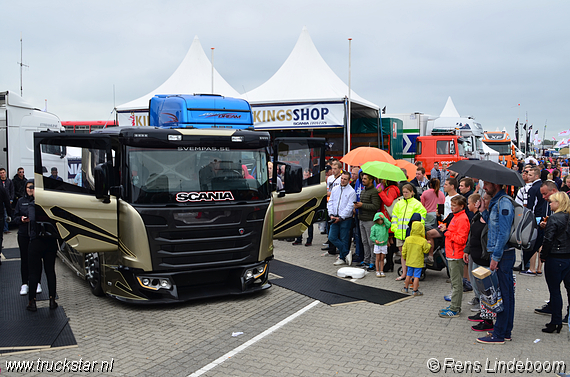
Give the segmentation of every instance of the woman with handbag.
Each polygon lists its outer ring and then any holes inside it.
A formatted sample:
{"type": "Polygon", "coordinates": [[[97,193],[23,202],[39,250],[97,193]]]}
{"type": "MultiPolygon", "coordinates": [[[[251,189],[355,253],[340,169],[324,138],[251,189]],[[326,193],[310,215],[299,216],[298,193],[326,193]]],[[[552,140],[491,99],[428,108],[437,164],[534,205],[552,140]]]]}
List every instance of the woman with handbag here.
{"type": "Polygon", "coordinates": [[[565,192],[558,192],[550,196],[549,201],[550,208],[554,213],[548,217],[545,230],[542,249],[539,256],[544,264],[544,271],[547,284],[550,294],[550,298],[549,305],[552,311],[551,321],[545,325],[542,331],[547,333],[560,332],[562,325],[562,307],[563,303],[560,288],[561,282],[568,278],[570,271],[570,220],[569,216],[570,208],[570,200],[565,192]]]}
{"type": "MultiPolygon", "coordinates": [[[[55,238],[45,236],[41,230],[41,226],[37,222],[34,194],[34,180],[29,180],[26,184],[27,195],[32,199],[29,205],[27,218],[21,221],[29,224],[29,233],[30,241],[28,249],[29,279],[29,287],[36,287],[39,283],[41,279],[42,269],[42,263],[47,278],[49,294],[49,309],[56,309],[58,305],[55,300],[56,294],[56,281],[55,264],[57,249],[57,242],[55,238]]],[[[29,289],[28,295],[29,301],[26,309],[33,312],[37,312],[36,299],[36,289],[29,289]]]]}

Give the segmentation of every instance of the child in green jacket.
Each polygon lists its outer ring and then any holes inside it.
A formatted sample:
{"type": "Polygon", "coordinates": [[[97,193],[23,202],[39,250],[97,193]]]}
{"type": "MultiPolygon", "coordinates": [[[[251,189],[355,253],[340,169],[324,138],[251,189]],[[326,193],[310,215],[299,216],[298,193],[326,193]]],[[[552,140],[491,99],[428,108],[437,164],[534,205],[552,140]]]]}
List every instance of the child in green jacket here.
{"type": "Polygon", "coordinates": [[[384,258],[388,251],[387,246],[389,235],[389,231],[391,224],[389,220],[385,218],[384,214],[380,212],[375,214],[373,221],[374,221],[374,225],[371,227],[370,238],[374,243],[374,253],[376,256],[376,277],[386,277],[383,271],[384,265],[384,258]]]}

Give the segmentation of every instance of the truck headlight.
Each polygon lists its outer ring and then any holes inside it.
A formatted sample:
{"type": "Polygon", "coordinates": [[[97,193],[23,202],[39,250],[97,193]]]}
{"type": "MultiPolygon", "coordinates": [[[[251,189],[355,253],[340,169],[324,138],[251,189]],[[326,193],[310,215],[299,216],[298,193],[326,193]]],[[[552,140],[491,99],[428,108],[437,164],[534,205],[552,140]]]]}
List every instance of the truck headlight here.
{"type": "Polygon", "coordinates": [[[141,277],[137,277],[137,280],[142,287],[148,289],[154,290],[156,291],[160,289],[164,289],[169,290],[172,288],[172,284],[169,278],[165,278],[149,277],[139,276],[141,277]]]}

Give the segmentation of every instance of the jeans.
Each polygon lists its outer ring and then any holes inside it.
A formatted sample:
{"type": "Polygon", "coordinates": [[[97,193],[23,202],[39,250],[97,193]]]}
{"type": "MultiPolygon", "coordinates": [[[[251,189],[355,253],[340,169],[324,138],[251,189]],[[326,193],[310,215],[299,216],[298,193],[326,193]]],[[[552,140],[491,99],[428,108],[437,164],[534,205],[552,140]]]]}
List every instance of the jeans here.
{"type": "Polygon", "coordinates": [[[355,260],[363,260],[363,247],[361,237],[360,226],[360,222],[357,215],[354,218],[354,225],[353,227],[354,231],[355,253],[355,260]]]}
{"type": "Polygon", "coordinates": [[[551,254],[546,260],[544,267],[544,272],[550,295],[550,300],[549,305],[552,311],[552,315],[550,323],[558,325],[558,324],[562,324],[562,308],[563,302],[560,287],[561,282],[570,276],[570,259],[553,258],[551,254]]]}
{"type": "Polygon", "coordinates": [[[374,245],[370,238],[371,228],[375,223],[372,221],[360,221],[360,230],[361,238],[363,246],[363,260],[365,264],[375,264],[375,257],[373,251],[374,245]]]}
{"type": "MultiPolygon", "coordinates": [[[[313,225],[309,225],[307,229],[308,235],[307,239],[307,243],[312,243],[314,232],[314,227],[313,225]]],[[[296,242],[301,243],[302,243],[303,234],[296,239],[296,242]]]]}
{"type": "Polygon", "coordinates": [[[507,338],[511,338],[511,333],[513,328],[515,304],[514,288],[513,273],[513,269],[516,258],[516,253],[514,247],[503,252],[502,258],[498,265],[496,272],[498,280],[499,287],[503,301],[504,308],[502,312],[496,314],[496,321],[493,332],[494,336],[501,339],[507,338]]]}
{"type": "Polygon", "coordinates": [[[7,213],[5,208],[4,210],[4,220],[3,231],[5,232],[9,231],[8,222],[6,221],[7,219],[7,213]]]}
{"type": "Polygon", "coordinates": [[[330,225],[329,236],[329,240],[339,251],[340,255],[340,259],[345,260],[346,256],[348,255],[350,242],[350,231],[352,224],[352,217],[343,221],[336,223],[330,225]]]}
{"type": "Polygon", "coordinates": [[[21,273],[22,285],[29,283],[29,257],[28,259],[29,251],[29,246],[30,240],[29,236],[18,234],[17,239],[20,251],[21,273]]]}

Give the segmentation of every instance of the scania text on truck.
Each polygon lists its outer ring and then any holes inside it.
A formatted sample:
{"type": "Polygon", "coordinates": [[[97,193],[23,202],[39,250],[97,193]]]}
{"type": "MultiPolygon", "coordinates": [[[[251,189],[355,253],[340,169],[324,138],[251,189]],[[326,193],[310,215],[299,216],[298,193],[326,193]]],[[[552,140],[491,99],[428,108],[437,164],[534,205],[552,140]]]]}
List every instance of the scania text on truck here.
{"type": "MultiPolygon", "coordinates": [[[[6,91],[0,93],[0,167],[7,169],[8,177],[13,177],[19,167],[23,167],[26,174],[32,175],[34,164],[34,132],[51,130],[57,132],[64,131],[60,119],[55,115],[35,108],[14,92],[6,91]]],[[[56,167],[60,176],[67,180],[68,169],[65,148],[43,146],[45,156],[42,167],[43,174],[51,175],[51,168],[56,167]]]]}
{"type": "Polygon", "coordinates": [[[273,239],[295,237],[301,234],[314,222],[323,220],[326,215],[326,190],[324,180],[324,139],[282,139],[271,141],[268,133],[252,130],[251,109],[247,101],[213,95],[158,95],[150,100],[150,127],[115,127],[88,134],[57,134],[45,132],[35,134],[36,207],[45,217],[44,229],[59,238],[62,244],[59,254],[68,265],[88,281],[94,295],[108,295],[124,301],[139,303],[173,302],[205,297],[253,292],[270,287],[268,280],[269,266],[273,256],[273,239]],[[41,177],[43,145],[81,148],[81,184],[75,185],[41,177]],[[275,189],[278,178],[283,183],[283,190],[275,189]]]}

